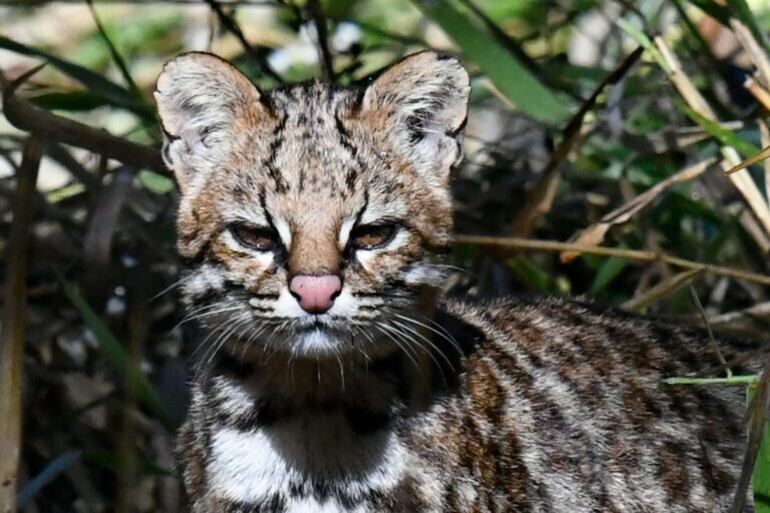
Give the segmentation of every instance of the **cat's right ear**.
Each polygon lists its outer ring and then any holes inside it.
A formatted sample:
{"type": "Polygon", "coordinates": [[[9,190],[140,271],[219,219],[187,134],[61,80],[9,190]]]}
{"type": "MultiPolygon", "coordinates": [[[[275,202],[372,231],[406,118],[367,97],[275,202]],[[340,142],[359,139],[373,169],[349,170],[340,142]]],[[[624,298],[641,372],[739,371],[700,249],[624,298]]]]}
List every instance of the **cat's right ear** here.
{"type": "Polygon", "coordinates": [[[163,157],[166,164],[174,173],[183,193],[197,171],[212,168],[225,154],[233,138],[239,133],[248,133],[250,124],[258,122],[261,117],[267,116],[267,110],[260,102],[260,92],[244,75],[228,62],[211,54],[199,52],[191,52],[179,56],[166,63],[157,81],[154,96],[164,135],[163,157]]]}

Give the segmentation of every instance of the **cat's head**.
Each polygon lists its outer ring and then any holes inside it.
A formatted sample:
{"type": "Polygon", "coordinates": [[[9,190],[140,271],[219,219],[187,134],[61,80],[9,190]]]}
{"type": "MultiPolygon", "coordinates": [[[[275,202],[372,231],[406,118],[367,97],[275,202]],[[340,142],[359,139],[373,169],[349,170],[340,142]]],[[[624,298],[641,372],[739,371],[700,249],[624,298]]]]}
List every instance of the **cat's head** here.
{"type": "Polygon", "coordinates": [[[457,59],[423,51],[394,64],[363,90],[343,89],[319,82],[261,92],[233,66],[210,53],[187,53],[167,63],[158,80],[155,97],[165,136],[164,159],[177,178],[181,193],[178,221],[178,250],[191,271],[182,284],[182,294],[192,315],[224,337],[236,336],[297,355],[317,355],[354,349],[353,345],[386,340],[398,346],[401,335],[393,332],[394,323],[403,325],[401,331],[415,330],[421,321],[415,309],[426,288],[438,288],[443,280],[442,267],[435,264],[435,256],[447,251],[451,242],[452,212],[448,183],[450,170],[462,157],[458,136],[465,123],[470,77],[457,59]]]}

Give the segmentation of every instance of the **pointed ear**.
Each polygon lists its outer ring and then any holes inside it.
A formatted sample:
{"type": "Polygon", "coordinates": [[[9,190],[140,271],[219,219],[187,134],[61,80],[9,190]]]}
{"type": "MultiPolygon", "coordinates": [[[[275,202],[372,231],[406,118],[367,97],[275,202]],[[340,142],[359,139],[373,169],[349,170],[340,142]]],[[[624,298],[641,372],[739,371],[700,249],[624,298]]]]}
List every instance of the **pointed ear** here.
{"type": "Polygon", "coordinates": [[[157,81],[154,96],[164,135],[163,157],[168,167],[173,170],[183,192],[195,173],[209,170],[226,151],[234,136],[248,130],[248,124],[258,122],[259,118],[267,115],[267,110],[260,102],[260,94],[257,88],[231,64],[214,55],[200,52],[192,52],[181,55],[166,63],[157,81]]]}
{"type": "Polygon", "coordinates": [[[419,168],[446,172],[462,158],[459,139],[465,123],[470,86],[469,74],[455,57],[427,51],[408,56],[387,69],[365,92],[362,104],[362,112],[373,113],[385,124],[396,147],[419,168]]]}

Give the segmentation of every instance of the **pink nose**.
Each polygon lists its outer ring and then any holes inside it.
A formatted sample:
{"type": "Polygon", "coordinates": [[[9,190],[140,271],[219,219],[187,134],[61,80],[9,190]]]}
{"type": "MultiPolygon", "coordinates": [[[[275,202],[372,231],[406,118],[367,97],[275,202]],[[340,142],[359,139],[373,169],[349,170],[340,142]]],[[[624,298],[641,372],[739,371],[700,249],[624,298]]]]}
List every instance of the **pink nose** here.
{"type": "Polygon", "coordinates": [[[292,294],[297,298],[302,309],[310,313],[324,313],[332,307],[334,300],[339,293],[342,285],[341,280],[338,276],[334,275],[315,276],[299,275],[291,278],[289,288],[292,294]]]}

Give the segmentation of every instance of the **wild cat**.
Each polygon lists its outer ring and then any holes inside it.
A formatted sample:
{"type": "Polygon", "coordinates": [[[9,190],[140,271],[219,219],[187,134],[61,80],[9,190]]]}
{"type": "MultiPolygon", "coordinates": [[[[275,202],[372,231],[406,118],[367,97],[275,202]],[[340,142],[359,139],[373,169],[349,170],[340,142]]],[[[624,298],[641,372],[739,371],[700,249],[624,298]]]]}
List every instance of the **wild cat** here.
{"type": "Polygon", "coordinates": [[[439,263],[452,242],[452,206],[448,184],[451,170],[461,159],[460,137],[466,118],[470,77],[456,58],[424,51],[399,61],[361,91],[315,82],[261,92],[229,63],[207,53],[188,53],[168,62],[158,80],[155,97],[165,136],[164,157],[179,183],[178,248],[189,272],[182,287],[184,303],[206,332],[192,392],[192,405],[179,438],[179,453],[187,492],[194,513],[415,512],[669,512],[726,511],[733,495],[744,443],[742,395],[737,388],[667,386],[665,377],[697,374],[718,364],[702,332],[572,301],[550,298],[475,300],[442,294],[446,267],[439,263]]]}

